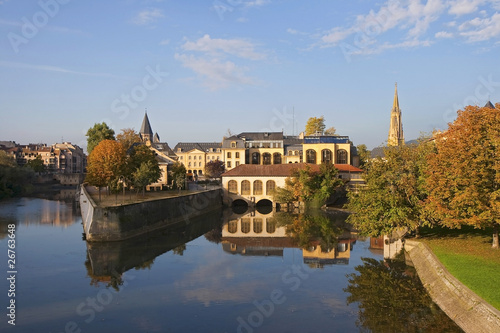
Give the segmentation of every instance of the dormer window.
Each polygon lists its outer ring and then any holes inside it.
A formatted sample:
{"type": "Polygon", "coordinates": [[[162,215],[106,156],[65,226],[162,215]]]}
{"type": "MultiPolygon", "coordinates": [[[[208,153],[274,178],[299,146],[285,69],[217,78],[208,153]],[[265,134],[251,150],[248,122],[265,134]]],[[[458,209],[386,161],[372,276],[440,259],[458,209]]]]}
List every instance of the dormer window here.
{"type": "Polygon", "coordinates": [[[232,141],[234,142],[231,142],[231,148],[236,148],[236,142],[232,141]]]}

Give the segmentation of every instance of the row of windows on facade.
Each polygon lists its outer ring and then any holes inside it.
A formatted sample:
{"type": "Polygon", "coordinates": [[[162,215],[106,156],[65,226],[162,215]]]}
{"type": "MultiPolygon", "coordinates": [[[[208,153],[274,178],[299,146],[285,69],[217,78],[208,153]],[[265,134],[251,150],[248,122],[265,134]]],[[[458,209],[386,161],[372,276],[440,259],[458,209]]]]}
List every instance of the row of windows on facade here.
{"type": "MultiPolygon", "coordinates": [[[[264,220],[263,218],[253,218],[253,228],[252,227],[252,222],[250,218],[241,218],[241,233],[249,233],[253,229],[254,233],[259,234],[263,232],[263,228],[264,220]]],[[[265,219],[266,229],[266,233],[271,234],[276,231],[276,221],[272,218],[268,218],[270,219],[265,219]]],[[[228,233],[236,233],[238,230],[238,220],[232,220],[228,222],[228,233]]]]}
{"type": "MultiPolygon", "coordinates": [[[[240,195],[252,195],[251,187],[251,183],[247,180],[242,180],[240,186],[240,190],[241,188],[240,195]]],[[[260,180],[255,180],[253,183],[253,195],[263,195],[263,182],[260,180]]],[[[228,183],[228,192],[236,194],[238,193],[238,182],[235,180],[230,180],[228,183]]],[[[266,183],[266,195],[271,195],[276,187],[276,183],[272,180],[268,180],[266,183]]]]}
{"type": "MultiPolygon", "coordinates": [[[[245,145],[246,148],[282,148],[282,142],[247,142],[245,145]]],[[[235,141],[231,142],[231,148],[237,148],[237,142],[233,142],[235,141]]]]}
{"type": "MultiPolygon", "coordinates": [[[[207,160],[219,160],[219,156],[207,156],[207,160]]],[[[203,158],[200,156],[198,156],[198,160],[200,160],[203,158]]],[[[182,160],[183,160],[183,156],[180,156],[179,159],[182,160]]],[[[188,160],[191,160],[191,156],[188,156],[188,160]]],[[[196,156],[193,156],[193,160],[196,160],[196,156]]]]}

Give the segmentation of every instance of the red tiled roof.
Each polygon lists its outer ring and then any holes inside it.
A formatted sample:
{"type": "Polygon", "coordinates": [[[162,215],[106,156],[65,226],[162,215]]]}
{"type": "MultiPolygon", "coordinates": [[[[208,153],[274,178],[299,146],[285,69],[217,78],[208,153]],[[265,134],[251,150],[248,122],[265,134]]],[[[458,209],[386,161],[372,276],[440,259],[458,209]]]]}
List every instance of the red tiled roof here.
{"type": "MultiPolygon", "coordinates": [[[[312,171],[319,172],[321,166],[315,164],[297,163],[289,164],[264,165],[243,164],[238,166],[233,169],[222,174],[222,177],[247,176],[253,176],[284,177],[288,177],[294,169],[302,169],[309,165],[312,171]]],[[[362,170],[358,168],[354,167],[350,165],[339,164],[335,164],[335,167],[341,172],[362,172],[362,170]]]]}

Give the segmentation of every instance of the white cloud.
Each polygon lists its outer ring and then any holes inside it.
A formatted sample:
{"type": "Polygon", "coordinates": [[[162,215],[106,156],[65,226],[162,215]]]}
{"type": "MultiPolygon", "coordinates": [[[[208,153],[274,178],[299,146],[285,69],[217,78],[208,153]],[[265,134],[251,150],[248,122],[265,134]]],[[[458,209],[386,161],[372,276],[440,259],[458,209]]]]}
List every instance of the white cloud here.
{"type": "Polygon", "coordinates": [[[480,5],[484,4],[487,1],[483,0],[452,0],[454,1],[449,1],[449,8],[448,13],[450,14],[459,16],[473,13],[477,11],[480,5]]]}
{"type": "Polygon", "coordinates": [[[132,24],[133,23],[137,25],[147,25],[153,23],[164,16],[161,10],[157,8],[150,8],[143,10],[136,15],[132,20],[132,24]]]}
{"type": "Polygon", "coordinates": [[[230,61],[224,61],[216,58],[208,59],[191,55],[181,54],[175,54],[175,59],[181,61],[184,67],[190,68],[192,70],[202,78],[205,86],[212,90],[216,90],[227,87],[233,83],[250,85],[255,84],[255,80],[245,75],[248,70],[246,67],[240,67],[230,61]]]}
{"type": "Polygon", "coordinates": [[[257,7],[266,5],[271,2],[268,0],[254,0],[250,1],[244,2],[244,6],[247,7],[257,7]]]}
{"type": "Polygon", "coordinates": [[[163,40],[158,44],[163,45],[167,45],[171,42],[170,41],[169,39],[164,39],[166,40],[163,40]]]}
{"type": "Polygon", "coordinates": [[[221,52],[247,59],[254,60],[262,60],[266,58],[266,54],[255,52],[255,45],[243,39],[213,39],[207,34],[194,42],[187,41],[182,47],[185,51],[195,51],[208,53],[214,56],[220,55],[221,52]]]}
{"type": "Polygon", "coordinates": [[[435,34],[435,38],[441,38],[445,39],[446,38],[453,38],[454,36],[454,34],[449,32],[444,31],[440,31],[435,34]]]}
{"type": "MultiPolygon", "coordinates": [[[[105,73],[98,73],[80,72],[67,69],[60,67],[48,65],[40,65],[30,64],[15,62],[4,61],[0,61],[0,67],[10,68],[14,68],[30,70],[46,71],[51,72],[56,72],[66,74],[83,75],[87,76],[106,77],[112,77],[117,78],[117,76],[111,74],[105,73]]],[[[119,77],[122,78],[124,77],[119,77]]]]}
{"type": "Polygon", "coordinates": [[[481,19],[477,17],[471,20],[465,22],[458,27],[459,32],[460,30],[460,35],[466,38],[467,42],[478,42],[488,40],[500,36],[500,13],[495,13],[489,18],[481,19]]]}

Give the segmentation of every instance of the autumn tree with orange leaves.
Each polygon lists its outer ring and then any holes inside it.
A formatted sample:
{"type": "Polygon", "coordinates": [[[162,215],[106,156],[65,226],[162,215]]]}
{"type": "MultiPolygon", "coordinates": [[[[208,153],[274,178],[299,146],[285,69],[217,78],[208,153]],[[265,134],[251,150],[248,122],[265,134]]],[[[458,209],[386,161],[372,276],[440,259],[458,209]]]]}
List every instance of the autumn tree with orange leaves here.
{"type": "Polygon", "coordinates": [[[494,228],[492,247],[499,248],[498,232],[500,220],[500,104],[496,104],[496,108],[469,106],[459,111],[457,119],[449,125],[448,130],[435,136],[436,152],[428,156],[428,175],[426,183],[429,194],[427,201],[426,208],[442,225],[452,228],[459,228],[463,225],[469,225],[479,228],[494,228]]]}
{"type": "Polygon", "coordinates": [[[93,149],[88,158],[87,174],[86,181],[91,185],[99,187],[99,202],[101,199],[100,187],[110,186],[114,183],[116,183],[120,176],[123,176],[126,160],[126,153],[122,144],[114,140],[103,140],[93,149]]]}

